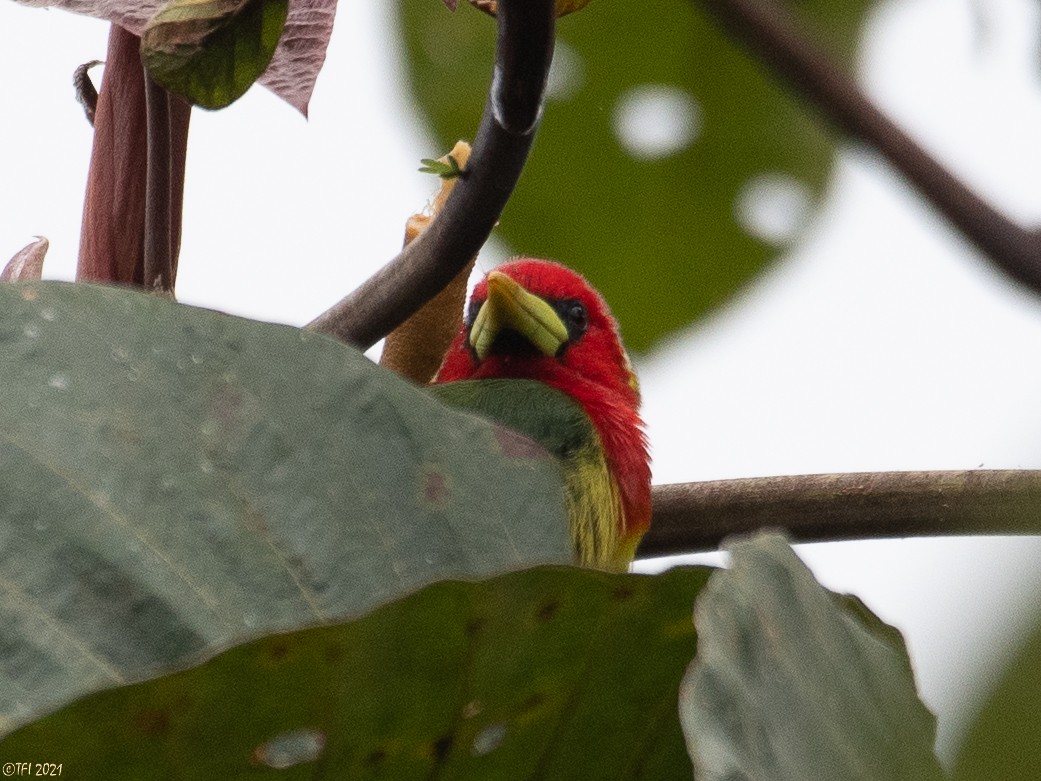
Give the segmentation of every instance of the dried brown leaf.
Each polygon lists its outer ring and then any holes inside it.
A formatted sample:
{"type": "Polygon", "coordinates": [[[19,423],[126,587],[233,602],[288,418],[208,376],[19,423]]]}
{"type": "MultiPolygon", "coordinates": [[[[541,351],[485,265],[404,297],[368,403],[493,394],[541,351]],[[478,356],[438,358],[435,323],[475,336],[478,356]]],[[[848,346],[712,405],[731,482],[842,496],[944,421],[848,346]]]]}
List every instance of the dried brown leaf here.
{"type": "MultiPolygon", "coordinates": [[[[259,82],[306,115],[308,103],[318,74],[323,66],[335,16],[337,0],[290,0],[288,15],[282,37],[269,66],[259,82]]],[[[37,7],[55,7],[112,22],[139,36],[149,21],[165,4],[164,0],[15,0],[25,5],[37,7]]]]}
{"type": "Polygon", "coordinates": [[[90,69],[103,63],[99,60],[92,60],[77,67],[74,72],[73,83],[77,100],[83,107],[87,121],[93,126],[97,107],[98,93],[89,75],[90,69]]]}
{"type": "MultiPolygon", "coordinates": [[[[380,364],[419,384],[427,384],[436,373],[453,338],[461,326],[469,276],[476,260],[475,256],[445,288],[401,325],[386,337],[380,364]]],[[[406,223],[406,245],[420,235],[436,217],[458,179],[442,179],[441,187],[431,206],[431,214],[415,214],[406,223]]],[[[470,152],[470,145],[460,140],[449,154],[439,159],[444,162],[451,156],[464,171],[470,152]]]]}

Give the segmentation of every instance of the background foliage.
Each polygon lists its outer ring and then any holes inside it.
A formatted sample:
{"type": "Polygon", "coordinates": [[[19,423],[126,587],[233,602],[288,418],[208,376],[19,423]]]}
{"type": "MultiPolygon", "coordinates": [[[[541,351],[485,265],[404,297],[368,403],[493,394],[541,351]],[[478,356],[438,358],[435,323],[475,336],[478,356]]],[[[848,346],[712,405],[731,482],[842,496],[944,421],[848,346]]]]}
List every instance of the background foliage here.
{"type": "MultiPolygon", "coordinates": [[[[631,350],[643,350],[721,304],[771,260],[793,233],[776,236],[755,228],[755,218],[742,214],[775,189],[790,196],[792,211],[806,213],[818,199],[831,171],[833,145],[820,126],[743,51],[737,49],[695,3],[653,0],[635,5],[609,0],[559,20],[557,50],[545,119],[524,175],[504,213],[498,233],[512,249],[536,256],[563,259],[586,274],[610,301],[631,350]],[[620,125],[628,109],[641,114],[645,123],[657,123],[663,136],[660,144],[631,142],[620,125]]],[[[436,2],[399,2],[399,32],[406,45],[413,96],[445,149],[476,126],[483,104],[494,40],[491,18],[465,5],[452,15],[436,2]]],[[[869,1],[843,3],[807,2],[799,6],[847,61],[869,1]]],[[[802,225],[798,213],[791,214],[795,231],[802,225]]]]}

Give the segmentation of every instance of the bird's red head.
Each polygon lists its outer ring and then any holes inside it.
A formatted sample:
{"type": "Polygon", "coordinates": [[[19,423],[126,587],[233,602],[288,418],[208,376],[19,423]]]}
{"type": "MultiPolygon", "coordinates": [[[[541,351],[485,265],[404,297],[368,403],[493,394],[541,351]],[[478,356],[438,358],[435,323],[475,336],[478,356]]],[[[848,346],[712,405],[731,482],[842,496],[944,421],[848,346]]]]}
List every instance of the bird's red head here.
{"type": "Polygon", "coordinates": [[[642,534],[650,522],[650,473],[647,447],[639,414],[639,390],[614,319],[604,299],[580,274],[559,264],[543,260],[519,258],[491,271],[474,289],[462,328],[450,347],[434,382],[498,378],[537,379],[567,394],[579,402],[597,428],[609,466],[615,475],[625,510],[625,534],[642,534]]]}
{"type": "Polygon", "coordinates": [[[571,394],[573,384],[594,385],[636,408],[639,403],[638,388],[614,320],[605,301],[580,274],[561,265],[545,260],[519,259],[498,267],[477,284],[471,297],[463,327],[451,345],[436,381],[508,377],[538,379],[571,394]]]}

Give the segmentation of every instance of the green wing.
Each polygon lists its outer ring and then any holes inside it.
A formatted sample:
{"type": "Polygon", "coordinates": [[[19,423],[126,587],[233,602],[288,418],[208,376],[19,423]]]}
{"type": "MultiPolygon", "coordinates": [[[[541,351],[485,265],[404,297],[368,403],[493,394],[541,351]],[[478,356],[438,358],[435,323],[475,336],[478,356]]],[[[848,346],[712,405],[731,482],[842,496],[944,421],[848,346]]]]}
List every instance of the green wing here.
{"type": "Polygon", "coordinates": [[[569,460],[593,443],[599,450],[599,440],[592,423],[579,404],[567,395],[541,382],[521,379],[490,379],[461,381],[429,386],[430,391],[443,403],[481,415],[525,435],[562,460],[569,460]]]}
{"type": "Polygon", "coordinates": [[[479,414],[532,439],[560,460],[565,484],[565,495],[577,561],[583,565],[612,569],[625,569],[631,556],[619,547],[621,506],[617,485],[609,471],[599,436],[592,422],[578,403],[565,394],[538,381],[517,379],[491,379],[454,382],[430,386],[430,391],[445,404],[479,414]]]}

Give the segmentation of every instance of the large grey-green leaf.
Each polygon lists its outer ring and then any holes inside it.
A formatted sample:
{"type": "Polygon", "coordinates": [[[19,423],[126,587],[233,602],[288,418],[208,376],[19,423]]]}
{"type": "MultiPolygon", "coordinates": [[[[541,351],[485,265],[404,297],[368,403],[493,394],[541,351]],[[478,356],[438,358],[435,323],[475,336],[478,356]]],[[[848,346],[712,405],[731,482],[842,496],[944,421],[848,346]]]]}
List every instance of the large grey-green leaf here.
{"type": "MultiPolygon", "coordinates": [[[[547,107],[529,163],[503,215],[498,232],[515,252],[558,259],[583,271],[611,303],[630,349],[641,350],[723,302],[773,258],[820,194],[830,171],[833,146],[816,121],[743,51],[736,48],[695,3],[684,0],[596,0],[579,13],[560,19],[547,107]]],[[[436,2],[398,0],[399,29],[405,40],[412,91],[444,148],[474,133],[487,91],[495,33],[492,19],[464,4],[453,14],[436,2]]],[[[845,54],[850,51],[869,0],[836,3],[825,0],[804,0],[796,8],[810,23],[806,33],[845,54]]]]}
{"type": "Polygon", "coordinates": [[[473,416],[449,410],[428,395],[373,365],[357,352],[323,336],[289,327],[257,323],[118,289],[42,282],[0,286],[0,733],[76,696],[181,664],[260,633],[353,616],[438,578],[484,576],[537,563],[570,561],[558,466],[541,449],[473,416]]]}
{"type": "Polygon", "coordinates": [[[773,534],[731,545],[732,567],[715,575],[699,597],[694,616],[699,635],[698,655],[688,671],[681,692],[681,716],[698,781],[841,779],[848,781],[926,781],[943,777],[933,750],[935,719],[918,699],[909,660],[899,634],[858,605],[851,610],[820,586],[780,535],[773,534]]]}
{"type": "Polygon", "coordinates": [[[690,606],[708,576],[708,569],[674,570],[658,577],[608,574],[571,568],[540,568],[477,583],[441,582],[347,624],[269,637],[229,651],[201,667],[149,682],[99,693],[14,734],[0,745],[0,757],[60,757],[75,778],[206,779],[265,778],[504,779],[665,781],[690,778],[691,769],[677,715],[677,687],[696,645],[690,606]]]}

